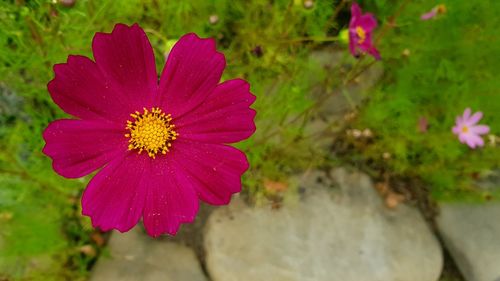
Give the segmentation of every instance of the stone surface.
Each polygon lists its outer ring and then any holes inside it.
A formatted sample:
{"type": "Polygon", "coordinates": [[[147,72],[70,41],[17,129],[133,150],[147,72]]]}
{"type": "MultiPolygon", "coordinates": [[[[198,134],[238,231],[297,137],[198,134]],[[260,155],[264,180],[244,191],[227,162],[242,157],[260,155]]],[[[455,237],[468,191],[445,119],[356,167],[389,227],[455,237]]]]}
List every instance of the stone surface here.
{"type": "Polygon", "coordinates": [[[311,172],[297,178],[300,190],[304,191],[303,198],[294,203],[289,203],[276,210],[266,207],[248,207],[240,200],[234,200],[230,206],[215,210],[209,218],[205,232],[206,268],[213,281],[252,281],[256,280],[285,281],[358,281],[362,280],[379,281],[438,281],[442,266],[442,254],[440,246],[418,211],[410,207],[401,205],[395,210],[386,209],[367,176],[359,173],[350,174],[339,168],[329,174],[318,172],[311,172]]]}
{"type": "Polygon", "coordinates": [[[207,281],[204,275],[193,251],[189,248],[180,244],[164,240],[148,237],[140,228],[136,228],[124,234],[117,232],[113,233],[109,242],[110,256],[102,255],[92,273],[91,281],[177,281],[181,280],[192,281],[207,281]]]}
{"type": "Polygon", "coordinates": [[[437,225],[445,244],[460,270],[464,276],[468,281],[500,281],[500,204],[495,203],[481,205],[463,204],[445,204],[441,205],[441,213],[437,219],[437,225]]]}

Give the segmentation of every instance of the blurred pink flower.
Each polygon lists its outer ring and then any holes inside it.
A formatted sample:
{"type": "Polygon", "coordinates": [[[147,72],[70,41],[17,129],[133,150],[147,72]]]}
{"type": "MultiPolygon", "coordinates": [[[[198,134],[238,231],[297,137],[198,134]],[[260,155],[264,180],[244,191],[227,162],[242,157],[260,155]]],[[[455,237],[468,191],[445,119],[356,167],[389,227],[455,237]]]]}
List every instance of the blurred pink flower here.
{"type": "Polygon", "coordinates": [[[361,9],[358,4],[354,2],[351,7],[351,18],[349,26],[349,47],[350,51],[353,56],[357,57],[358,55],[357,49],[358,49],[371,55],[378,60],[381,58],[379,52],[374,46],[372,40],[372,31],[377,27],[377,23],[376,19],[374,15],[370,13],[365,13],[363,16],[361,9]]]}
{"type": "Polygon", "coordinates": [[[428,121],[426,117],[421,116],[418,121],[418,128],[421,133],[423,133],[427,132],[428,128],[428,121]]]}
{"type": "Polygon", "coordinates": [[[473,149],[477,147],[481,147],[485,144],[481,136],[482,135],[487,134],[490,130],[488,126],[484,125],[476,125],[483,116],[482,112],[476,112],[471,117],[471,108],[466,108],[462,116],[457,116],[456,121],[456,125],[452,128],[453,133],[457,135],[461,143],[466,143],[469,147],[473,149]]]}
{"type": "Polygon", "coordinates": [[[434,8],[432,10],[426,13],[422,14],[420,18],[422,19],[420,20],[428,20],[434,18],[437,14],[437,10],[438,9],[434,8]]]}
{"type": "Polygon", "coordinates": [[[247,139],[255,130],[255,111],[249,107],[256,98],[249,91],[250,85],[242,79],[234,79],[219,83],[226,64],[224,54],[217,52],[214,39],[203,39],[192,33],[182,36],[172,49],[159,79],[152,47],[143,29],[136,25],[117,24],[111,33],[96,33],[92,45],[94,60],[83,56],[69,56],[67,62],[54,66],[55,78],[47,85],[54,103],[76,119],[61,119],[50,123],[43,134],[46,144],[42,151],[51,158],[54,170],[66,178],[78,178],[99,170],[90,181],[82,196],[82,214],[90,217],[94,226],[106,231],[114,229],[124,232],[135,226],[141,218],[148,234],[155,237],[165,233],[175,235],[181,223],[191,223],[197,215],[200,200],[213,205],[229,204],[232,194],[241,191],[241,176],[250,166],[244,153],[228,144],[247,139]]]}
{"type": "Polygon", "coordinates": [[[436,17],[437,15],[446,13],[446,6],[443,4],[441,4],[436,6],[430,11],[421,15],[420,19],[423,20],[423,21],[432,19],[436,17]]]}

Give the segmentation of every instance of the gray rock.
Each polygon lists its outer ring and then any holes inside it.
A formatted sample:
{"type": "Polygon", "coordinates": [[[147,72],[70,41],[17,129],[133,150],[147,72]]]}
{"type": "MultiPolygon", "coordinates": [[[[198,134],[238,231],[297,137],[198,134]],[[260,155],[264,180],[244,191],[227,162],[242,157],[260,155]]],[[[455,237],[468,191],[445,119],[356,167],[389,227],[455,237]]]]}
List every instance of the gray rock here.
{"type": "Polygon", "coordinates": [[[240,200],[234,200],[229,207],[220,208],[212,213],[205,230],[206,267],[213,281],[252,281],[257,280],[282,281],[337,281],[358,281],[362,280],[379,281],[438,281],[442,266],[442,254],[440,246],[418,211],[413,208],[401,205],[395,211],[386,209],[367,176],[359,173],[349,174],[339,168],[328,175],[317,172],[312,172],[298,178],[300,185],[307,185],[304,198],[295,203],[285,204],[282,208],[275,210],[268,207],[249,207],[240,200]],[[337,186],[334,188],[326,188],[332,184],[337,186]]]}
{"type": "Polygon", "coordinates": [[[500,281],[500,204],[494,203],[481,205],[465,204],[441,204],[441,213],[437,220],[438,227],[445,244],[460,270],[464,276],[468,281],[500,281]]]}
{"type": "Polygon", "coordinates": [[[145,281],[177,281],[181,280],[194,281],[207,281],[204,275],[193,251],[189,248],[180,244],[160,239],[156,239],[149,237],[140,229],[137,227],[126,233],[113,233],[109,243],[110,257],[102,256],[95,267],[90,280],[95,281],[134,281],[138,280],[145,281]]]}

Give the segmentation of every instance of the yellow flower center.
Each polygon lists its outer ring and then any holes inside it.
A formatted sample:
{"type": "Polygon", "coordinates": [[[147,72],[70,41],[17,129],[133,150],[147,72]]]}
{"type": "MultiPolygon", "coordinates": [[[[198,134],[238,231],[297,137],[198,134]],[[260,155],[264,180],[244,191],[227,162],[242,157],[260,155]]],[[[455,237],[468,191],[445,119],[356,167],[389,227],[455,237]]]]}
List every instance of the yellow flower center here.
{"type": "Polygon", "coordinates": [[[358,26],[356,28],[356,33],[358,37],[358,44],[362,44],[366,39],[366,32],[362,27],[358,26]]]}
{"type": "Polygon", "coordinates": [[[462,128],[462,132],[465,133],[466,133],[470,130],[469,129],[467,126],[463,126],[462,128]]]}
{"type": "Polygon", "coordinates": [[[443,4],[439,4],[441,5],[436,6],[437,10],[437,13],[440,14],[445,14],[447,11],[447,9],[445,5],[443,4]]]}
{"type": "Polygon", "coordinates": [[[128,150],[138,150],[139,155],[142,151],[146,151],[150,157],[154,159],[158,153],[166,154],[171,146],[171,142],[176,139],[179,134],[174,131],[175,125],[171,124],[172,119],[170,114],[166,114],[159,108],[153,108],[149,112],[145,107],[143,114],[137,111],[129,115],[134,118],[134,121],[127,121],[126,128],[130,132],[124,135],[129,139],[128,150]]]}

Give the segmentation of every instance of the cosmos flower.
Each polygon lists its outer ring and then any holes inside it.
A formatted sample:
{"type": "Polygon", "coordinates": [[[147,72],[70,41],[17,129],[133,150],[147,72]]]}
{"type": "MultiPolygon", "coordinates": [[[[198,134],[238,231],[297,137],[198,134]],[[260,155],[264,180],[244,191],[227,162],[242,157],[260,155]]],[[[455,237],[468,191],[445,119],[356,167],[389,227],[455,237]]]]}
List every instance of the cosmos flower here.
{"type": "Polygon", "coordinates": [[[447,9],[446,10],[446,6],[443,4],[441,4],[436,6],[428,12],[421,15],[420,19],[424,21],[429,20],[434,18],[438,15],[441,14],[445,14],[447,9]]]}
{"type": "Polygon", "coordinates": [[[471,117],[471,108],[466,108],[462,116],[457,116],[456,121],[456,125],[452,129],[454,134],[458,135],[459,139],[461,143],[466,143],[470,148],[481,147],[485,144],[481,136],[482,135],[487,134],[490,130],[488,126],[484,125],[476,125],[483,116],[482,112],[476,112],[471,117]]]}
{"type": "Polygon", "coordinates": [[[241,191],[241,176],[249,167],[245,154],[228,144],[248,138],[255,130],[255,111],[249,108],[256,98],[249,92],[249,84],[244,80],[236,79],[218,83],[226,64],[224,55],[216,51],[215,40],[201,39],[195,34],[184,35],[173,48],[158,80],[153,49],[144,31],[136,24],[129,26],[117,24],[111,33],[96,33],[92,46],[95,61],[83,56],[69,56],[67,62],[54,66],[55,78],[47,85],[53,101],[66,112],[76,118],[56,120],[47,127],[43,134],[46,144],[42,152],[52,158],[54,171],[67,178],[78,178],[100,169],[90,181],[82,196],[82,213],[91,218],[93,225],[105,231],[115,229],[124,232],[130,230],[142,218],[147,233],[153,237],[165,233],[175,235],[181,223],[192,223],[197,213],[200,199],[214,205],[228,204],[232,194],[241,191]]]}
{"type": "Polygon", "coordinates": [[[372,31],[377,27],[377,23],[376,19],[373,14],[369,13],[365,13],[363,16],[361,9],[358,4],[354,2],[351,7],[351,18],[349,26],[349,48],[352,55],[356,57],[359,56],[358,49],[371,55],[377,59],[377,60],[381,59],[380,55],[378,51],[374,46],[372,40],[372,31]]]}

